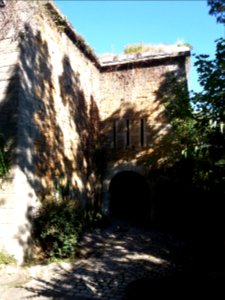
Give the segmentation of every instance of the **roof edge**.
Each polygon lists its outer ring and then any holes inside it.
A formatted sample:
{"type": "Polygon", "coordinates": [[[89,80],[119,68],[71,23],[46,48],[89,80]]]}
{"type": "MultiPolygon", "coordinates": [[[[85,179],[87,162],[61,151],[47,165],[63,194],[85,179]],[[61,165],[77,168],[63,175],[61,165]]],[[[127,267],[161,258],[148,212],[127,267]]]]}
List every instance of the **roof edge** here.
{"type": "Polygon", "coordinates": [[[81,50],[84,55],[89,59],[99,68],[101,68],[101,65],[98,58],[92,49],[85,41],[82,36],[78,34],[70,23],[66,18],[60,11],[52,1],[50,1],[44,4],[44,5],[50,14],[50,16],[55,24],[59,27],[61,31],[65,33],[71,41],[75,44],[77,48],[81,50]]]}
{"type": "Polygon", "coordinates": [[[184,51],[180,51],[172,53],[154,54],[149,53],[147,52],[143,54],[137,53],[139,54],[127,55],[122,55],[114,56],[112,60],[104,61],[100,61],[101,67],[116,66],[142,62],[146,62],[164,59],[169,59],[179,57],[190,57],[191,53],[190,50],[182,50],[184,51]]]}
{"type": "Polygon", "coordinates": [[[67,36],[74,44],[100,71],[104,71],[105,68],[110,67],[123,66],[133,64],[138,64],[142,62],[147,62],[159,60],[164,59],[169,59],[183,56],[188,58],[191,54],[190,48],[186,47],[179,47],[179,51],[168,52],[162,53],[156,53],[152,54],[151,52],[147,52],[134,54],[121,54],[112,56],[112,60],[102,59],[96,55],[93,49],[89,46],[81,35],[77,33],[71,24],[52,1],[53,0],[49,0],[48,2],[44,4],[45,7],[48,11],[53,21],[63,33],[64,32],[67,36]]]}

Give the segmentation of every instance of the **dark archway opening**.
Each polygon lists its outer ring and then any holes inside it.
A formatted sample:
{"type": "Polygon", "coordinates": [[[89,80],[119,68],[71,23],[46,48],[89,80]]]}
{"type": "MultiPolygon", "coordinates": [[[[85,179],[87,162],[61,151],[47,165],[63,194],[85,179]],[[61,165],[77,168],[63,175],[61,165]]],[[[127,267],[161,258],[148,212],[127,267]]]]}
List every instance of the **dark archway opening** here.
{"type": "Polygon", "coordinates": [[[142,225],[149,225],[151,217],[151,202],[150,191],[147,182],[144,177],[137,173],[132,171],[124,171],[114,176],[111,181],[109,190],[110,196],[110,216],[127,221],[133,222],[142,225]]]}

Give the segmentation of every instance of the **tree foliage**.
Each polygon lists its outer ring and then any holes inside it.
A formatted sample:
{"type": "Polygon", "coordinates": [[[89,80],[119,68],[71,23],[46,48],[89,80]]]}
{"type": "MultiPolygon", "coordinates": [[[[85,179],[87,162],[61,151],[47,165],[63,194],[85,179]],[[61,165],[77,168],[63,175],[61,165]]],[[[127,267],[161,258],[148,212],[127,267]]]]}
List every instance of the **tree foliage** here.
{"type": "MultiPolygon", "coordinates": [[[[170,82],[173,91],[164,102],[168,112],[169,120],[172,125],[173,131],[172,135],[173,145],[179,145],[173,148],[171,156],[173,162],[184,161],[182,156],[187,159],[192,166],[191,179],[194,186],[213,194],[224,196],[225,172],[225,39],[221,38],[216,41],[215,59],[211,59],[209,55],[201,54],[196,56],[195,66],[198,72],[199,82],[202,87],[202,91],[197,93],[193,92],[188,99],[185,96],[185,92],[182,87],[175,82],[170,82]],[[191,105],[191,110],[188,101],[191,105]]],[[[224,1],[219,0],[213,1],[208,0],[208,4],[211,8],[209,13],[216,16],[218,22],[224,23],[224,1]]]]}
{"type": "Polygon", "coordinates": [[[208,0],[208,4],[210,7],[209,14],[216,16],[217,22],[220,23],[225,23],[225,4],[224,0],[208,0]]]}
{"type": "MultiPolygon", "coordinates": [[[[198,151],[198,166],[196,174],[198,179],[204,187],[224,197],[225,171],[225,38],[221,38],[216,41],[216,48],[215,59],[210,59],[208,55],[197,55],[195,64],[199,77],[199,82],[203,89],[203,91],[199,93],[194,93],[191,99],[195,108],[194,116],[196,120],[196,124],[198,139],[198,143],[197,147],[198,151]]],[[[216,17],[218,23],[225,24],[225,4],[224,0],[208,0],[207,2],[210,7],[209,14],[210,14],[216,17]]]]}
{"type": "Polygon", "coordinates": [[[200,84],[203,88],[203,92],[196,94],[194,99],[195,103],[198,107],[198,110],[205,114],[207,118],[211,119],[214,121],[223,122],[225,115],[224,107],[225,91],[225,39],[222,38],[216,41],[216,55],[214,60],[209,59],[209,55],[200,55],[196,56],[197,60],[195,64],[199,75],[199,80],[200,84]]]}
{"type": "MultiPolygon", "coordinates": [[[[161,143],[162,147],[156,150],[151,157],[149,163],[152,170],[156,169],[156,173],[151,176],[151,181],[155,180],[156,192],[156,196],[152,195],[157,198],[157,186],[160,195],[162,192],[162,186],[169,187],[169,190],[173,190],[170,198],[174,198],[176,203],[175,208],[182,202],[190,203],[195,198],[197,199],[193,204],[197,212],[196,206],[199,205],[199,213],[202,213],[203,203],[200,199],[204,199],[204,206],[208,206],[211,210],[207,211],[208,218],[214,208],[214,216],[209,217],[215,221],[218,215],[218,212],[223,211],[223,200],[225,196],[225,108],[225,39],[220,39],[216,41],[216,48],[215,59],[210,59],[209,55],[200,55],[196,56],[196,65],[199,77],[199,81],[202,87],[202,92],[188,94],[184,81],[178,79],[176,73],[170,72],[166,74],[165,79],[156,95],[163,101],[166,110],[168,119],[172,127],[170,133],[165,135],[161,143]],[[158,169],[154,168],[162,157],[163,162],[158,169]],[[213,196],[214,203],[211,202],[213,196]]],[[[166,192],[161,198],[168,197],[169,192],[166,192]]]]}
{"type": "Polygon", "coordinates": [[[197,60],[195,64],[199,75],[199,81],[204,90],[198,93],[194,93],[191,99],[194,105],[194,110],[193,114],[196,124],[195,125],[198,143],[194,147],[198,150],[194,155],[195,160],[198,160],[198,177],[207,181],[207,187],[210,188],[216,189],[220,186],[219,190],[223,191],[222,186],[225,181],[225,175],[224,171],[225,163],[225,85],[225,40],[222,38],[216,41],[216,50],[215,59],[209,59],[209,55],[197,55],[197,60]]]}
{"type": "Polygon", "coordinates": [[[4,176],[5,175],[6,175],[9,170],[9,158],[5,149],[4,140],[3,136],[4,135],[0,134],[0,177],[4,176]]]}

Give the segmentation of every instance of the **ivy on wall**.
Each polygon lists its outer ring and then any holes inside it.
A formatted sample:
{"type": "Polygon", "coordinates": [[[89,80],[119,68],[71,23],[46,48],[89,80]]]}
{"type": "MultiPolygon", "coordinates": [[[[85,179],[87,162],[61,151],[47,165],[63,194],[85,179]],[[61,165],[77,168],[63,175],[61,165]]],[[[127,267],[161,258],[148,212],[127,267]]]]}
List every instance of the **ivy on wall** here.
{"type": "Polygon", "coordinates": [[[8,172],[9,168],[9,163],[7,157],[7,156],[4,145],[3,140],[1,138],[1,134],[0,136],[0,177],[3,177],[8,172]]]}

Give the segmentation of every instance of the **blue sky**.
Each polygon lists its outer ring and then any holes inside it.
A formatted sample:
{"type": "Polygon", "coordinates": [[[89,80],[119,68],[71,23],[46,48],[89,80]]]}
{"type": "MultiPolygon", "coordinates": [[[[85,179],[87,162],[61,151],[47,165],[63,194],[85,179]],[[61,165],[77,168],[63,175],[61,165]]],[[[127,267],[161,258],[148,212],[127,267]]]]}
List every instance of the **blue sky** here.
{"type": "MultiPolygon", "coordinates": [[[[192,53],[201,54],[210,54],[213,58],[215,50],[215,44],[214,42],[217,38],[225,36],[225,29],[224,25],[216,23],[216,19],[208,14],[209,9],[207,5],[207,1],[202,0],[184,1],[180,0],[174,1],[167,0],[163,1],[95,1],[62,0],[55,0],[56,4],[61,11],[68,19],[78,33],[82,35],[86,41],[94,50],[96,54],[111,53],[121,53],[126,45],[139,43],[152,44],[172,44],[181,41],[191,44],[193,47],[192,53]]],[[[197,74],[195,68],[192,66],[190,75],[189,88],[199,92],[200,89],[197,80],[197,74]]],[[[192,65],[195,59],[192,56],[192,65]]]]}

